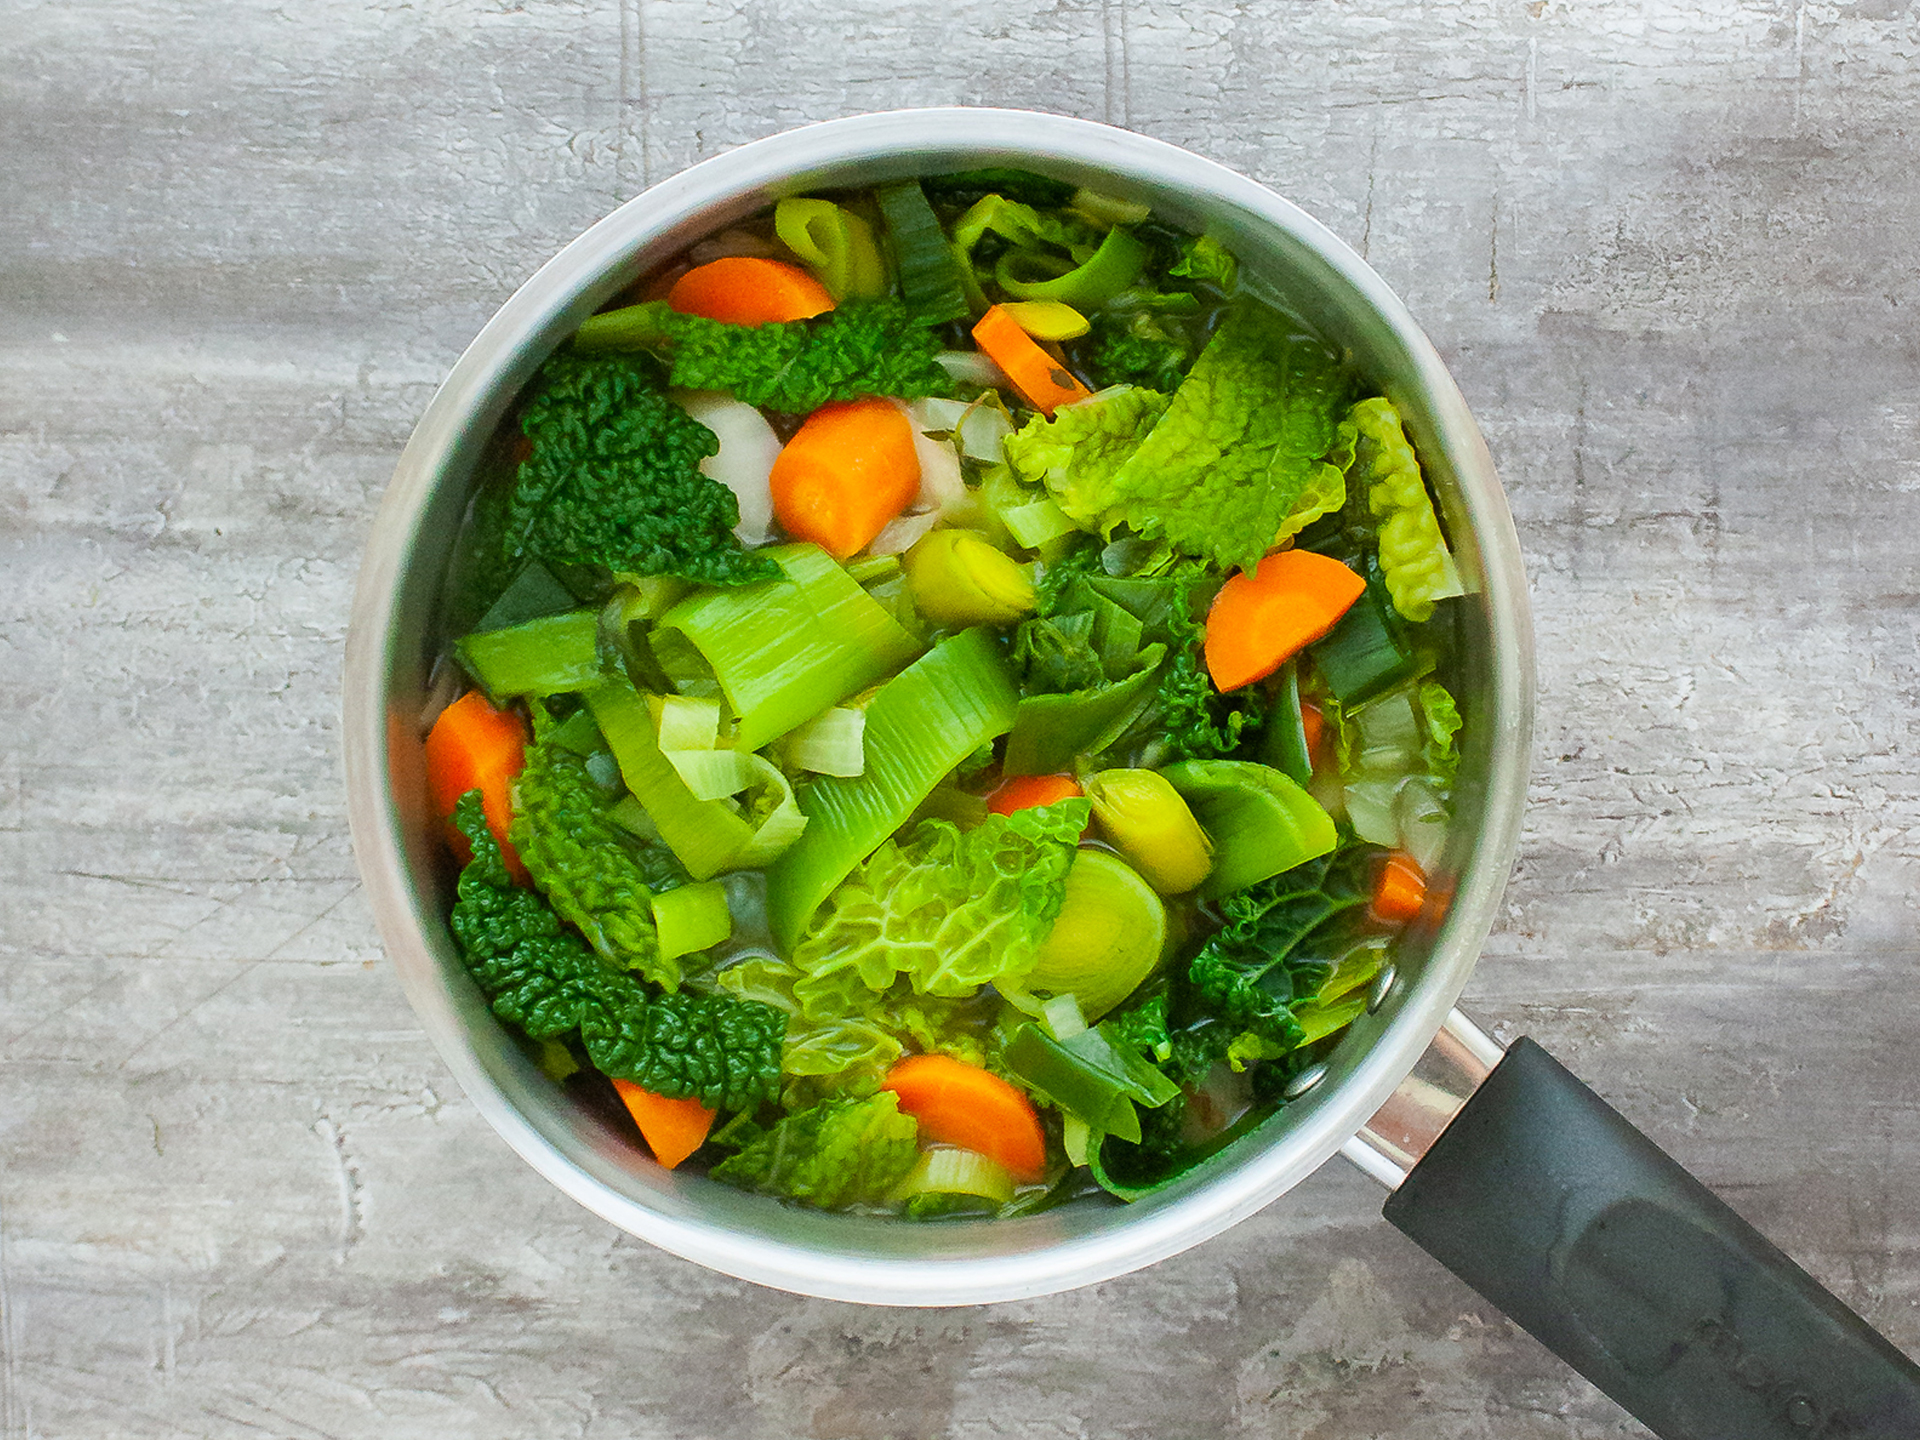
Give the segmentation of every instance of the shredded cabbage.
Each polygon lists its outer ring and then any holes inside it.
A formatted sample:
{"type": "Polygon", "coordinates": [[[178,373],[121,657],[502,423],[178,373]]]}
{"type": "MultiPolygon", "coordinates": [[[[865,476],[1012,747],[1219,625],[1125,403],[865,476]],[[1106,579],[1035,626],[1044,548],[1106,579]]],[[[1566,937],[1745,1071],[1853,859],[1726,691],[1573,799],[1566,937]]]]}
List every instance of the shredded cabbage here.
{"type": "Polygon", "coordinates": [[[1004,816],[991,815],[969,832],[940,819],[923,819],[903,842],[889,838],[830,896],[821,916],[795,950],[791,963],[802,973],[793,990],[804,1017],[817,1020],[866,1009],[872,998],[903,976],[918,995],[968,997],[988,982],[1020,978],[1028,971],[1062,903],[1067,872],[1090,814],[1089,801],[1073,799],[1004,816]]]}
{"type": "Polygon", "coordinates": [[[1397,411],[1386,399],[1377,397],[1356,403],[1350,415],[1358,430],[1354,467],[1357,479],[1366,483],[1369,509],[1379,521],[1378,554],[1386,585],[1396,610],[1409,621],[1422,622],[1431,618],[1436,600],[1465,593],[1444,539],[1415,454],[1407,440],[1397,411]]]}
{"type": "Polygon", "coordinates": [[[1019,477],[1033,484],[1044,483],[1063,512],[1081,525],[1110,531],[1121,517],[1110,513],[1112,480],[1171,403],[1171,396],[1124,384],[1104,390],[1086,400],[1059,408],[1051,420],[1039,415],[1002,442],[1007,460],[1019,477]]]}
{"type": "Polygon", "coordinates": [[[861,1100],[832,1099],[784,1119],[713,1169],[714,1180],[827,1209],[884,1202],[918,1161],[918,1122],[898,1112],[896,1096],[884,1091],[861,1100]]]}

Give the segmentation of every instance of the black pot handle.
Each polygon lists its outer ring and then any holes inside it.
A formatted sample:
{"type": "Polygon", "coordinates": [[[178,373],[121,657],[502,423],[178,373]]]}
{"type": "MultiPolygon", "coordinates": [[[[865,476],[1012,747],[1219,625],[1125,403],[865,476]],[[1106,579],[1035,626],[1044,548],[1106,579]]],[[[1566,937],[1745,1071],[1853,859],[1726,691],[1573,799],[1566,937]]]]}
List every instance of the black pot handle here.
{"type": "Polygon", "coordinates": [[[1665,1440],[1920,1440],[1920,1369],[1745,1222],[1535,1043],[1516,1041],[1386,1203],[1385,1217],[1665,1440]]]}

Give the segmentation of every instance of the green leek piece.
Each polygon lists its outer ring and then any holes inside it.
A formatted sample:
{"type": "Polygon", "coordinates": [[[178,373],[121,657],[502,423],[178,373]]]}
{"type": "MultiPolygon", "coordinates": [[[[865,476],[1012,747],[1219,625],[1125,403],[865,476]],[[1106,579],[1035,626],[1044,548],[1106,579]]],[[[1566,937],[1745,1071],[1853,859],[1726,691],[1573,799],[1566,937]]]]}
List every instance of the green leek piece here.
{"type": "Polygon", "coordinates": [[[1390,613],[1391,602],[1376,577],[1326,636],[1308,648],[1316,669],[1341,706],[1358,706],[1410,678],[1419,666],[1413,654],[1400,638],[1398,616],[1390,613]]]}
{"type": "Polygon", "coordinates": [[[622,574],[615,577],[618,583],[611,605],[614,620],[623,623],[656,620],[689,592],[692,587],[689,582],[674,576],[639,576],[622,574]]]}
{"type": "Polygon", "coordinates": [[[456,657],[496,703],[518,696],[543,696],[584,690],[598,683],[603,673],[598,644],[599,613],[590,609],[530,620],[502,629],[467,635],[455,644],[456,657]]]}
{"type": "Polygon", "coordinates": [[[904,558],[908,587],[918,611],[937,625],[956,628],[976,624],[1009,625],[1034,612],[1035,592],[1028,570],[977,533],[966,529],[933,529],[913,545],[904,558]]]}
{"type": "Polygon", "coordinates": [[[667,753],[688,750],[713,750],[717,747],[720,722],[720,705],[716,699],[675,696],[657,696],[650,704],[656,719],[660,748],[667,753]]]}
{"type": "Polygon", "coordinates": [[[1367,1010],[1367,997],[1362,994],[1353,994],[1331,1002],[1316,1001],[1297,1008],[1291,1013],[1303,1032],[1302,1046],[1311,1044],[1336,1032],[1350,1024],[1367,1010]]]}
{"type": "Polygon", "coordinates": [[[1150,702],[1166,648],[1156,643],[1139,652],[1137,672],[1123,681],[1060,694],[1029,695],[1020,699],[1002,766],[1006,775],[1056,774],[1071,769],[1075,756],[1099,754],[1126,732],[1150,702]]]}
{"type": "Polygon", "coordinates": [[[488,632],[572,610],[579,606],[579,600],[541,561],[534,560],[525,565],[474,626],[474,633],[488,632]]]}
{"type": "Polygon", "coordinates": [[[1105,304],[1137,279],[1152,254],[1150,248],[1128,231],[1117,227],[1109,231],[1091,258],[1061,273],[1022,278],[1021,266],[1051,270],[1053,257],[1037,252],[1018,250],[1008,251],[996,264],[995,277],[1003,290],[1022,300],[1053,300],[1084,310],[1105,304]]]}
{"type": "Polygon", "coordinates": [[[641,643],[634,647],[648,674],[658,673],[679,695],[717,699],[722,695],[722,688],[705,656],[680,632],[655,626],[647,631],[641,643]]]}
{"type": "MultiPolygon", "coordinates": [[[[1087,1154],[1087,1165],[1094,1180],[1105,1190],[1124,1201],[1133,1201],[1167,1187],[1257,1128],[1275,1112],[1271,1104],[1259,1104],[1250,1108],[1224,1130],[1199,1145],[1182,1150],[1170,1163],[1163,1157],[1150,1157],[1153,1172],[1150,1178],[1135,1179],[1122,1171],[1106,1153],[1107,1135],[1092,1135],[1087,1154]]],[[[1130,1137],[1116,1133],[1112,1138],[1126,1141],[1130,1137]]]]}
{"type": "Polygon", "coordinates": [[[853,778],[864,771],[864,735],[866,718],[863,710],[835,706],[789,733],[785,746],[786,760],[794,768],[825,775],[853,778]]]}
{"type": "Polygon", "coordinates": [[[1339,838],[1333,820],[1304,789],[1275,768],[1251,762],[1227,760],[1189,760],[1167,767],[1162,773],[1190,804],[1215,845],[1214,869],[1198,892],[1203,900],[1217,899],[1333,851],[1339,838]]]}
{"type": "Polygon", "coordinates": [[[1086,1016],[1098,1019],[1130,994],[1160,962],[1168,934],[1168,919],[1164,903],[1145,879],[1119,856],[1094,847],[1079,851],[1067,876],[1063,904],[1022,984],[1033,990],[1072,995],[1086,1016]]]}
{"type": "Polygon", "coordinates": [[[732,925],[725,886],[717,881],[697,882],[654,894],[652,906],[661,959],[674,959],[710,948],[727,940],[731,936],[732,925]]]}
{"type": "Polygon", "coordinates": [[[755,750],[898,668],[920,650],[916,640],[818,545],[798,544],[760,551],[782,569],[782,578],[731,589],[699,591],[673,607],[658,621],[651,645],[663,668],[673,675],[667,636],[684,637],[710,665],[739,723],[735,744],[741,750],[755,750]]]}
{"type": "Polygon", "coordinates": [[[854,778],[822,777],[800,791],[800,807],[809,819],[806,831],[771,868],[768,879],[767,917],[773,938],[790,955],[822,901],[880,842],[895,831],[961,761],[1012,727],[1018,697],[991,632],[979,627],[946,639],[883,686],[866,709],[864,774],[854,778]]]}
{"type": "Polygon", "coordinates": [[[888,229],[903,297],[910,312],[927,322],[939,323],[964,318],[970,311],[961,266],[917,179],[877,187],[875,195],[888,229]]]}
{"type": "Polygon", "coordinates": [[[1140,1131],[1135,1102],[1156,1109],[1181,1093],[1179,1087],[1159,1070],[1096,1026],[1059,1042],[1031,1023],[1017,1027],[1002,1054],[1009,1073],[1098,1131],[1138,1142],[1140,1131]]]}
{"type": "Polygon", "coordinates": [[[547,740],[566,749],[583,758],[605,750],[605,742],[590,712],[581,707],[566,719],[551,726],[546,733],[547,740]]]}
{"type": "Polygon", "coordinates": [[[1312,762],[1306,736],[1298,682],[1298,657],[1287,660],[1279,674],[1279,684],[1265,739],[1265,757],[1268,763],[1304,788],[1311,784],[1312,762]]]}
{"type": "Polygon", "coordinates": [[[1050,497],[1043,496],[1028,503],[1012,506],[1000,512],[1000,518],[1015,541],[1024,548],[1036,549],[1063,536],[1077,532],[1078,527],[1050,497]]]}
{"type": "Polygon", "coordinates": [[[774,224],[776,236],[812,270],[835,300],[879,298],[887,292],[888,270],[867,220],[827,200],[791,198],[779,201],[775,208],[774,224]]]}
{"type": "Polygon", "coordinates": [[[1183,894],[1196,888],[1212,870],[1212,844],[1183,798],[1160,772],[1140,769],[1108,769],[1085,778],[1082,785],[1106,837],[1137,872],[1161,895],[1183,894]]]}
{"type": "Polygon", "coordinates": [[[1075,191],[1069,203],[1069,208],[1102,225],[1132,225],[1141,223],[1150,218],[1151,208],[1143,202],[1131,201],[1083,187],[1075,191]]]}
{"type": "Polygon", "coordinates": [[[698,800],[660,747],[654,719],[644,696],[626,684],[608,683],[586,692],[584,697],[614,756],[630,792],[639,802],[661,837],[695,880],[706,880],[727,867],[753,838],[754,827],[723,800],[698,800]]]}
{"type": "Polygon", "coordinates": [[[851,578],[864,588],[897,576],[901,570],[900,557],[896,554],[859,556],[845,562],[843,567],[851,578]]]}

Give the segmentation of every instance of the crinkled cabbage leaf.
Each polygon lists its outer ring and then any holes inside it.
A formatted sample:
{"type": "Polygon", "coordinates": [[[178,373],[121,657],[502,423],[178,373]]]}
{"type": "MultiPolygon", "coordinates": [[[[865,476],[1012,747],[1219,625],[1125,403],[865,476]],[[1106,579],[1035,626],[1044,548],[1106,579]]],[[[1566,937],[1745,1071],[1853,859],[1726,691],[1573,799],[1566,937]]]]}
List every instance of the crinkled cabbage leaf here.
{"type": "Polygon", "coordinates": [[[1352,473],[1356,484],[1365,486],[1369,509],[1378,522],[1378,556],[1395,609],[1408,620],[1422,622],[1430,618],[1437,600],[1463,593],[1459,576],[1444,539],[1415,454],[1404,433],[1398,412],[1386,399],[1377,397],[1357,402],[1349,415],[1358,431],[1352,473]]]}

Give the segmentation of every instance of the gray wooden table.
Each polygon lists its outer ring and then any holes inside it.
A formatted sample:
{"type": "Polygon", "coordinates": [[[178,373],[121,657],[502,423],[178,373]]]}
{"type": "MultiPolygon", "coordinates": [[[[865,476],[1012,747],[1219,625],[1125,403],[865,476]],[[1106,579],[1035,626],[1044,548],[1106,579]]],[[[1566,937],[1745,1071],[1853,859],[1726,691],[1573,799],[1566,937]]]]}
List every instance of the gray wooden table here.
{"type": "Polygon", "coordinates": [[[806,121],[894,105],[969,102],[1049,107],[1130,126],[1235,165],[1292,197],[1362,250],[1429,327],[1490,435],[1530,558],[1542,652],[1534,801],[1508,908],[1467,999],[1503,1036],[1532,1032],[1910,1353],[1920,1351],[1920,758],[1915,755],[1920,516],[1920,17],[1907,0],[1091,1],[804,5],[752,0],[309,0],[5,0],[0,5],[0,1375],[0,1436],[737,1437],[1592,1437],[1644,1433],[1382,1223],[1376,1187],[1338,1163],[1224,1238],[1097,1290],[990,1309],[911,1313],[806,1301],[717,1277],[630,1240],[550,1190],[475,1117],[419,1031],[378,948],[348,848],[335,723],[343,630],[358,553],[389,469],[435,382],[496,305],[564,240],[649,182],[734,144],[806,121]]]}

